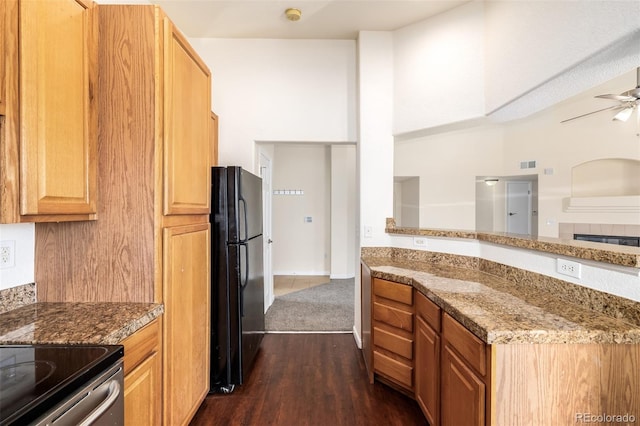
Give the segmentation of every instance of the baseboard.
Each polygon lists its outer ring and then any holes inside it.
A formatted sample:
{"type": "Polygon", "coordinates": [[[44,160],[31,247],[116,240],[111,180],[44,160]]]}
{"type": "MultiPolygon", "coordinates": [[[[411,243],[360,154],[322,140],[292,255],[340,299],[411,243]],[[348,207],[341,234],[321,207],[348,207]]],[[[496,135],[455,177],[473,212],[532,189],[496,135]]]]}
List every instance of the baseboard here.
{"type": "Polygon", "coordinates": [[[330,279],[351,279],[356,277],[352,274],[331,274],[329,275],[330,279]]]}
{"type": "Polygon", "coordinates": [[[353,333],[354,339],[358,348],[361,349],[362,349],[362,341],[357,329],[355,325],[354,325],[353,329],[353,333]]]}
{"type": "Polygon", "coordinates": [[[295,275],[306,276],[328,276],[330,275],[330,271],[301,271],[297,270],[295,271],[273,271],[273,276],[280,275],[291,276],[295,275]]]}

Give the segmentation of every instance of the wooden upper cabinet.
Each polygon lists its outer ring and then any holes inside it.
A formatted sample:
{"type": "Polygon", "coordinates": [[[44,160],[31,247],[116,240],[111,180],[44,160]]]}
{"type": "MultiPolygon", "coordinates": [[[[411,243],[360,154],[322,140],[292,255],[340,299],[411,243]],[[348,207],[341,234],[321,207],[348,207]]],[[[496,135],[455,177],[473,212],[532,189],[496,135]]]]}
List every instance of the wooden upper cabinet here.
{"type": "Polygon", "coordinates": [[[7,37],[6,33],[8,29],[7,22],[7,2],[3,0],[0,4],[0,115],[5,115],[6,107],[6,65],[8,52],[6,43],[7,37]]]}
{"type": "Polygon", "coordinates": [[[79,0],[49,0],[45,1],[21,1],[19,17],[20,93],[20,215],[51,215],[96,214],[96,167],[97,113],[96,96],[97,68],[96,63],[97,41],[93,23],[92,3],[79,0]]]}
{"type": "Polygon", "coordinates": [[[211,75],[208,68],[171,21],[165,17],[164,22],[164,77],[165,81],[164,104],[164,128],[165,196],[164,215],[185,214],[208,214],[210,209],[210,175],[209,171],[210,141],[211,75]]]}

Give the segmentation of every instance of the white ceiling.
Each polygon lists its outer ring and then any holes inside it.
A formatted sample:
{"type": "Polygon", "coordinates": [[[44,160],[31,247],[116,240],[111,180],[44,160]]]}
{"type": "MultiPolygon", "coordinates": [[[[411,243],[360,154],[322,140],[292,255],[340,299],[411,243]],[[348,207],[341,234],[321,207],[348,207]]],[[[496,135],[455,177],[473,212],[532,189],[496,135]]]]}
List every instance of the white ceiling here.
{"type": "Polygon", "coordinates": [[[256,0],[252,1],[238,0],[148,0],[152,3],[159,5],[186,36],[193,38],[283,38],[306,39],[356,39],[358,31],[391,31],[420,21],[470,1],[466,0],[328,0],[321,1],[309,0],[256,0]],[[302,18],[296,22],[287,21],[283,13],[290,6],[302,10],[302,18]]]}

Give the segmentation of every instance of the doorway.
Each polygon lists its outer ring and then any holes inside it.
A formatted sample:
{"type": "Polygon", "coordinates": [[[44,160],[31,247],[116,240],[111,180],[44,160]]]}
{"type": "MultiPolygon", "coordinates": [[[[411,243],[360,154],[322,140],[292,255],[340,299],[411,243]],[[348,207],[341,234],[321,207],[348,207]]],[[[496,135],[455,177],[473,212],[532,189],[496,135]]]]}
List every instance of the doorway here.
{"type": "MultiPolygon", "coordinates": [[[[257,160],[263,179],[265,254],[265,308],[281,306],[283,296],[317,287],[316,291],[333,286],[332,291],[344,286],[344,280],[349,280],[355,288],[356,201],[355,192],[355,144],[303,143],[273,143],[259,142],[257,152],[257,160]],[[290,287],[276,291],[275,285],[290,287]]],[[[344,297],[349,300],[351,317],[353,312],[352,297],[344,297]]],[[[323,293],[317,296],[318,304],[327,295],[323,293]]],[[[349,331],[354,325],[350,322],[349,331]]],[[[337,297],[342,299],[341,292],[337,297]]]]}
{"type": "Polygon", "coordinates": [[[266,152],[261,152],[259,158],[259,163],[260,177],[262,178],[263,224],[263,241],[264,249],[263,253],[264,269],[264,304],[265,314],[274,299],[274,291],[272,265],[272,206],[272,174],[271,159],[266,152]]]}
{"type": "Polygon", "coordinates": [[[531,182],[525,181],[509,181],[506,185],[506,190],[507,204],[506,213],[507,233],[525,235],[531,235],[532,187],[531,182]]]}

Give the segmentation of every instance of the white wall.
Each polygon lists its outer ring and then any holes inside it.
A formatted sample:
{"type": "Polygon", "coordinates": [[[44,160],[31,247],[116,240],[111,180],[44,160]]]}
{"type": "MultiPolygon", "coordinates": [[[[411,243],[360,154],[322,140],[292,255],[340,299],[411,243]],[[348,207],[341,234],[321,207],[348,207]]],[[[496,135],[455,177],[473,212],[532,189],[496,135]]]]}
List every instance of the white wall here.
{"type": "Polygon", "coordinates": [[[484,125],[477,127],[437,134],[415,139],[395,142],[394,162],[395,174],[401,176],[420,176],[420,227],[429,228],[475,229],[475,176],[499,174],[503,163],[503,130],[497,125],[484,125]]]}
{"type": "MultiPolygon", "coordinates": [[[[359,105],[358,115],[359,129],[357,162],[358,166],[358,182],[360,202],[359,209],[359,229],[358,238],[360,246],[388,246],[390,239],[384,231],[387,217],[392,217],[393,211],[393,139],[392,135],[393,97],[393,37],[391,32],[373,32],[365,31],[359,33],[358,46],[358,83],[359,105]],[[370,230],[370,234],[365,234],[365,230],[370,230]]],[[[361,316],[360,287],[360,269],[356,273],[354,332],[356,340],[360,346],[361,316]]]]}
{"type": "Polygon", "coordinates": [[[426,20],[393,32],[394,62],[394,135],[421,129],[484,116],[485,109],[484,94],[484,31],[483,2],[472,2],[426,20]]]}
{"type": "Polygon", "coordinates": [[[354,195],[356,191],[356,152],[355,145],[331,145],[331,225],[331,242],[330,255],[331,259],[330,278],[335,279],[351,278],[355,276],[356,263],[355,250],[356,243],[355,239],[356,233],[356,200],[354,195]]]}
{"type": "Polygon", "coordinates": [[[304,195],[274,195],[272,200],[273,270],[274,275],[330,275],[331,237],[331,149],[329,145],[315,144],[277,144],[274,149],[272,190],[304,190],[304,195]],[[305,217],[311,217],[312,223],[305,222],[305,217]]]}
{"type": "Polygon", "coordinates": [[[262,39],[191,39],[190,42],[212,71],[212,107],[219,117],[219,160],[221,165],[239,165],[249,170],[254,170],[255,141],[330,142],[354,142],[356,137],[355,110],[355,79],[356,75],[355,40],[284,40],[262,39]]]}
{"type": "Polygon", "coordinates": [[[0,224],[0,241],[5,241],[14,248],[14,267],[0,269],[0,290],[27,284],[33,283],[34,279],[35,229],[34,224],[30,223],[26,224],[0,224]]]}
{"type": "Polygon", "coordinates": [[[501,121],[523,118],[617,76],[640,64],[640,2],[633,0],[615,1],[498,1],[472,2],[394,32],[394,86],[394,135],[420,131],[488,115],[494,120],[501,121]]]}
{"type": "Polygon", "coordinates": [[[360,242],[362,246],[372,246],[387,245],[388,237],[384,231],[387,217],[393,214],[393,159],[394,153],[392,131],[393,101],[393,35],[389,32],[360,32],[358,41],[359,125],[359,141],[361,232],[360,242]],[[371,236],[364,235],[364,229],[371,227],[371,236]]]}

